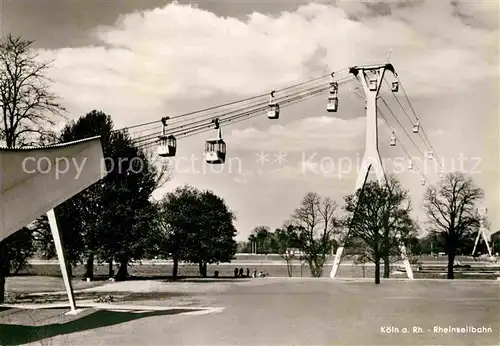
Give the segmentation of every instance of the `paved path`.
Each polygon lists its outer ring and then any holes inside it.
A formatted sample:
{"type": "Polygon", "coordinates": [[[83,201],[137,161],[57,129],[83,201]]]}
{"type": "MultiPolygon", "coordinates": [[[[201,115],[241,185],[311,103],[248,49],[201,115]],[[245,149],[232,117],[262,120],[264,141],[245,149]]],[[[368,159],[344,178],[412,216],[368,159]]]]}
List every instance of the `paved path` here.
{"type": "MultiPolygon", "coordinates": [[[[224,307],[224,311],[206,316],[177,315],[173,316],[151,316],[113,325],[55,337],[51,341],[53,345],[378,345],[427,345],[431,344],[450,345],[498,345],[500,340],[500,286],[499,282],[471,281],[386,281],[377,287],[370,281],[336,281],[317,279],[288,280],[267,278],[242,282],[215,284],[192,283],[183,286],[194,294],[204,298],[214,306],[224,307]],[[434,328],[471,326],[491,328],[491,332],[479,333],[434,332],[434,328]],[[403,328],[409,329],[407,334],[403,328]]],[[[161,284],[146,283],[153,289],[167,288],[161,284]]]]}

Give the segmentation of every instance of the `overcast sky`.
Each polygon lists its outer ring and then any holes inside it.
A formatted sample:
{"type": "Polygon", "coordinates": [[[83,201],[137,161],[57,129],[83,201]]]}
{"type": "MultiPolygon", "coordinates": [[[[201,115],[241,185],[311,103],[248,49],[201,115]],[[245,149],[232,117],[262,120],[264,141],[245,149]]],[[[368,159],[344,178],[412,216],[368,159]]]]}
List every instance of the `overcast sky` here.
{"type": "MultiPolygon", "coordinates": [[[[82,0],[1,0],[1,29],[34,41],[42,59],[56,59],[50,74],[55,88],[74,119],[95,108],[111,114],[118,128],[195,110],[229,100],[245,98],[358,64],[384,62],[392,48],[391,60],[431,143],[447,171],[460,169],[470,174],[484,190],[494,229],[500,229],[499,143],[498,68],[499,48],[498,1],[394,1],[378,2],[326,1],[314,3],[299,1],[181,1],[177,3],[155,0],[86,1],[82,0]]],[[[203,142],[216,133],[205,133],[180,141],[173,178],[157,196],[182,184],[191,184],[202,189],[210,189],[224,198],[236,214],[240,240],[245,238],[256,225],[281,226],[309,190],[331,197],[341,203],[344,195],[352,192],[357,174],[356,163],[363,154],[365,130],[363,99],[351,91],[357,84],[353,82],[340,89],[339,113],[327,113],[325,95],[283,109],[281,119],[273,122],[263,115],[222,129],[228,148],[228,162],[219,173],[201,162],[203,142]],[[198,159],[189,170],[184,160],[193,156],[198,159]],[[256,161],[262,150],[269,160],[262,164],[256,161]],[[279,153],[284,160],[275,161],[279,153]]],[[[410,136],[411,141],[388,110],[381,105],[388,122],[380,121],[380,152],[389,173],[396,173],[411,194],[415,214],[426,228],[421,210],[423,188],[418,173],[407,171],[407,159],[401,144],[413,157],[420,171],[426,169],[426,184],[435,184],[440,176],[430,160],[424,160],[420,152],[426,150],[423,138],[411,133],[411,124],[404,112],[413,115],[407,103],[402,109],[389,92],[382,95],[410,136]],[[387,145],[393,128],[400,140],[395,148],[387,145]]],[[[404,102],[404,94],[400,92],[397,97],[404,102]]]]}

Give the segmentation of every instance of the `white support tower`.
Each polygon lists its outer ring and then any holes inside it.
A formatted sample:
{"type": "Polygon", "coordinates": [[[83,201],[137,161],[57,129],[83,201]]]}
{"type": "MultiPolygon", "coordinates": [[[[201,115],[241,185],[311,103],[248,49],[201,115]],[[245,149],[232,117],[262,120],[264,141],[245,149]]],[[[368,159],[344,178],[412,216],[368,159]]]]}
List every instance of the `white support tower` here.
{"type": "Polygon", "coordinates": [[[487,216],[487,209],[485,208],[481,208],[477,210],[479,216],[480,222],[480,226],[477,235],[472,253],[472,256],[474,256],[479,240],[480,237],[482,237],[486,245],[489,256],[492,258],[492,252],[489,243],[487,232],[489,232],[485,224],[485,223],[487,216]]]}
{"type": "MultiPolygon", "coordinates": [[[[355,187],[355,192],[364,186],[369,174],[370,169],[374,168],[379,184],[386,184],[386,178],[378,148],[378,129],[377,106],[377,100],[385,72],[389,71],[396,75],[392,64],[377,65],[357,67],[357,66],[350,68],[350,72],[360,80],[366,97],[366,115],[367,119],[366,126],[366,138],[365,153],[362,160],[355,187]]],[[[341,245],[336,252],[334,261],[330,276],[332,279],[336,276],[343,252],[344,247],[341,245]]],[[[402,243],[400,247],[407,275],[409,279],[413,279],[413,273],[406,253],[406,249],[402,243]]]]}

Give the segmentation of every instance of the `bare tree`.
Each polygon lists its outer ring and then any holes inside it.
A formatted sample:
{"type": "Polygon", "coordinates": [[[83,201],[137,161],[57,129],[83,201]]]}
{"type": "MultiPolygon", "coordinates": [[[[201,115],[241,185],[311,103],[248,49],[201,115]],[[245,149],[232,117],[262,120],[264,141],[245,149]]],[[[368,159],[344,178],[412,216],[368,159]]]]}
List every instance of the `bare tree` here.
{"type": "Polygon", "coordinates": [[[293,264],[294,260],[301,258],[295,252],[296,248],[300,247],[300,244],[297,242],[296,231],[295,227],[292,225],[284,225],[281,229],[276,229],[273,235],[275,239],[277,248],[277,252],[280,254],[281,258],[285,260],[287,267],[287,272],[289,277],[292,277],[293,273],[293,264]]]}
{"type": "Polygon", "coordinates": [[[293,212],[291,219],[291,223],[299,227],[297,237],[306,260],[308,262],[312,276],[319,277],[322,275],[323,267],[328,255],[331,253],[331,248],[333,244],[333,235],[339,225],[338,221],[334,214],[338,206],[336,202],[327,197],[322,199],[317,193],[310,192],[306,194],[301,203],[300,207],[293,212]]]}
{"type": "Polygon", "coordinates": [[[8,148],[38,145],[49,141],[53,134],[51,130],[56,123],[54,115],[62,116],[64,109],[58,102],[58,97],[50,91],[50,80],[46,75],[47,71],[51,66],[51,62],[40,61],[37,54],[32,52],[31,46],[33,42],[9,35],[0,42],[0,106],[2,110],[2,136],[8,148]]]}
{"type": "MultiPolygon", "coordinates": [[[[1,110],[0,131],[0,138],[8,148],[42,145],[53,141],[55,136],[52,130],[56,123],[54,115],[62,116],[64,109],[57,101],[57,97],[49,89],[50,80],[45,76],[52,63],[39,61],[37,54],[33,53],[31,46],[33,42],[9,35],[0,40],[0,106],[1,110]]],[[[8,251],[16,247],[20,250],[31,247],[31,239],[24,238],[21,242],[17,233],[0,243],[0,252],[4,254],[0,258],[0,303],[4,300],[5,288],[5,278],[10,272],[9,268],[12,258],[6,255],[8,251]]],[[[24,251],[16,251],[21,254],[24,251]]]]}
{"type": "Polygon", "coordinates": [[[484,193],[482,189],[476,186],[471,178],[460,172],[453,172],[447,174],[440,182],[437,187],[431,186],[427,188],[424,197],[424,210],[427,215],[429,225],[443,236],[448,257],[448,262],[447,279],[454,279],[454,265],[457,249],[465,234],[474,228],[478,227],[480,219],[476,211],[476,204],[483,199],[484,193]]]}
{"type": "Polygon", "coordinates": [[[385,188],[388,194],[384,204],[381,206],[384,226],[383,233],[384,242],[387,246],[383,259],[384,263],[384,269],[383,278],[389,278],[390,274],[390,264],[395,262],[401,259],[400,242],[405,243],[409,242],[409,237],[416,233],[417,226],[415,222],[411,219],[410,214],[412,208],[407,189],[403,190],[399,182],[394,176],[388,178],[385,188]],[[394,234],[399,239],[398,246],[392,246],[391,241],[394,234]]]}

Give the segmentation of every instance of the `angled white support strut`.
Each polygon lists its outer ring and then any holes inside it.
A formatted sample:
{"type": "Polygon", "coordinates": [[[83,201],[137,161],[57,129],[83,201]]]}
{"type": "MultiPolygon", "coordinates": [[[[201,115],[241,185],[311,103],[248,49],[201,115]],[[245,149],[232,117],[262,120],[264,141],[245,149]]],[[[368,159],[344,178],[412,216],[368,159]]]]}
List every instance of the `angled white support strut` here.
{"type": "MultiPolygon", "coordinates": [[[[392,64],[384,64],[365,67],[354,67],[350,69],[350,73],[354,74],[360,81],[363,87],[366,98],[366,115],[367,119],[366,126],[366,139],[365,152],[362,160],[355,187],[355,192],[364,186],[364,184],[367,179],[370,169],[374,169],[378,180],[379,184],[386,184],[386,178],[378,148],[378,129],[377,106],[377,97],[386,71],[388,70],[394,73],[394,69],[392,64]]],[[[339,267],[344,248],[341,244],[337,249],[332,269],[330,275],[331,278],[335,278],[339,267]]],[[[413,279],[413,273],[406,253],[406,249],[402,243],[400,247],[406,271],[409,279],[413,279]]]]}
{"type": "Polygon", "coordinates": [[[68,269],[61,237],[59,227],[56,216],[52,208],[47,214],[48,219],[51,230],[53,237],[57,255],[59,260],[61,272],[63,277],[64,284],[66,289],[71,310],[69,314],[76,314],[76,308],[73,289],[69,275],[68,269]]]}

